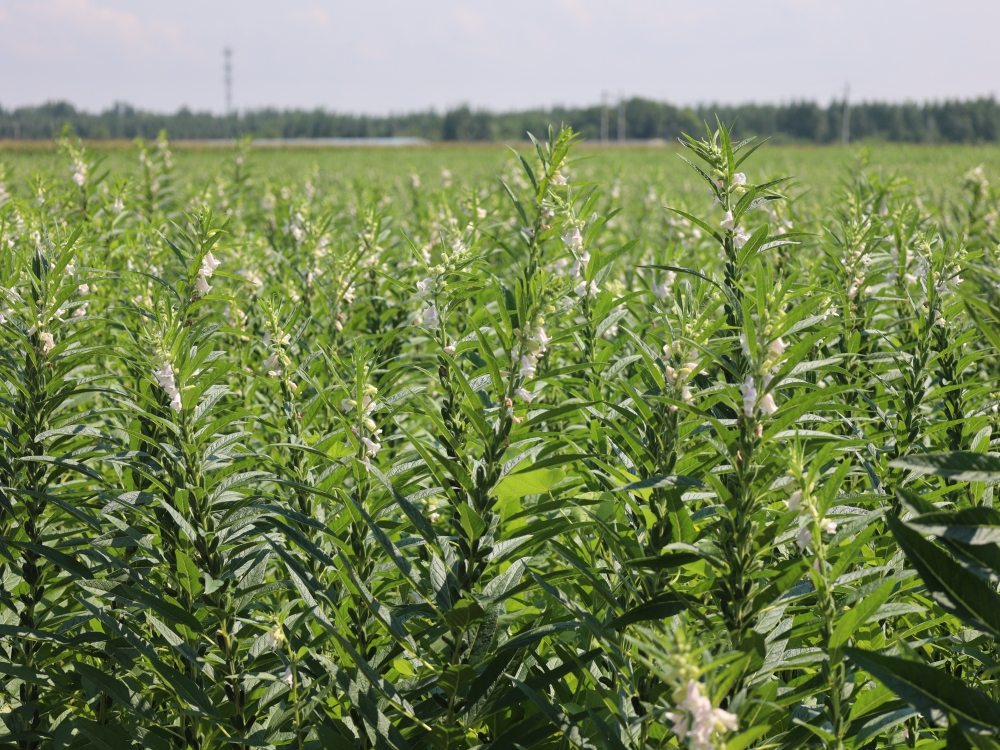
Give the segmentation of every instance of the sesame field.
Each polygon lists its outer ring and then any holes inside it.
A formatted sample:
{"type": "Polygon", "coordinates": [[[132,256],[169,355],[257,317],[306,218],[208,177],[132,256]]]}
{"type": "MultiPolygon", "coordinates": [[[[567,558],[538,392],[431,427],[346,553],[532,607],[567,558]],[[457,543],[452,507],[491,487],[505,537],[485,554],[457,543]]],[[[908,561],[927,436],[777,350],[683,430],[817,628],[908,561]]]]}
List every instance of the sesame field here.
{"type": "Polygon", "coordinates": [[[359,149],[264,148],[245,141],[213,148],[158,142],[0,146],[0,750],[200,750],[265,748],[391,750],[732,750],[1000,748],[1000,517],[993,488],[1000,480],[1000,147],[879,145],[823,148],[760,145],[720,126],[674,146],[592,147],[565,130],[513,145],[359,149]]]}

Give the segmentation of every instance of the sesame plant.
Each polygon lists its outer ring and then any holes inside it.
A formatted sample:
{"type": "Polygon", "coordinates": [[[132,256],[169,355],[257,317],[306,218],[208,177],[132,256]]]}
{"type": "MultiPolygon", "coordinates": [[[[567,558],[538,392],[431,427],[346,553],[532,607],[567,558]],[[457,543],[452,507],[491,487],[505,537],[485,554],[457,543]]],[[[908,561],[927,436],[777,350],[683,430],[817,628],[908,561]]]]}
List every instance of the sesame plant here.
{"type": "Polygon", "coordinates": [[[65,132],[46,167],[0,170],[0,747],[28,750],[243,748],[701,750],[995,747],[1000,727],[1000,524],[993,493],[1000,476],[1000,305],[996,195],[983,168],[957,162],[948,190],[926,189],[916,175],[882,172],[870,151],[821,193],[768,167],[769,148],[719,121],[635,171],[604,168],[570,128],[554,130],[467,170],[444,150],[433,173],[401,154],[389,170],[274,170],[246,138],[224,156],[137,141],[128,153],[100,154],[65,132]]]}

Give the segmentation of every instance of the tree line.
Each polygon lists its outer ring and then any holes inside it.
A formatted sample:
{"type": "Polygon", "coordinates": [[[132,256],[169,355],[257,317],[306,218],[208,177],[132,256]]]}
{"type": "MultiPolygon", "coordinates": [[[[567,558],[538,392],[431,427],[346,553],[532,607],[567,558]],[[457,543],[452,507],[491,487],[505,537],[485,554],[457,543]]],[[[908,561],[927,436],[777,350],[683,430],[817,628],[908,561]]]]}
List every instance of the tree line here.
{"type": "MultiPolygon", "coordinates": [[[[183,108],[174,114],[148,112],[120,103],[98,114],[82,111],[65,102],[51,102],[44,105],[0,110],[0,139],[50,140],[69,126],[78,136],[95,140],[151,138],[164,129],[175,139],[217,139],[251,135],[261,138],[371,137],[414,136],[433,141],[513,141],[525,139],[527,132],[542,133],[550,126],[569,125],[590,141],[600,141],[603,133],[612,141],[619,140],[617,107],[556,108],[499,113],[462,106],[443,113],[432,111],[383,116],[350,115],[321,110],[281,110],[269,108],[222,116],[183,108]]],[[[845,107],[845,101],[833,101],[825,107],[814,102],[800,101],[776,105],[706,105],[685,108],[637,97],[624,102],[624,131],[620,136],[627,140],[674,139],[683,132],[694,133],[717,116],[728,122],[735,121],[738,135],[771,136],[776,142],[825,144],[841,141],[846,128],[850,140],[877,140],[916,143],[980,143],[997,141],[1000,134],[1000,104],[992,97],[971,100],[916,103],[863,102],[845,107]]]]}

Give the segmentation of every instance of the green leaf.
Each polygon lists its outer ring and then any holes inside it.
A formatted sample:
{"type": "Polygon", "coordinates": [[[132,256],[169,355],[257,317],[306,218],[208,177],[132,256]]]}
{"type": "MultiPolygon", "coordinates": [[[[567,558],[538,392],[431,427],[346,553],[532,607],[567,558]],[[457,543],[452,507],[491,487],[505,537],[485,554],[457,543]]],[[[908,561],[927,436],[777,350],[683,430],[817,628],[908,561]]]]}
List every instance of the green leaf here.
{"type": "Polygon", "coordinates": [[[919,454],[902,457],[891,462],[890,466],[925,474],[931,474],[958,481],[979,482],[1000,481],[1000,457],[978,452],[954,451],[956,452],[919,454]]]}
{"type": "Polygon", "coordinates": [[[771,727],[767,724],[754,726],[743,732],[735,736],[725,744],[725,750],[744,750],[769,731],[771,727]]]}
{"type": "Polygon", "coordinates": [[[938,603],[947,611],[1000,638],[1000,595],[987,583],[959,564],[943,550],[892,516],[886,518],[886,522],[900,546],[938,603]]]}
{"type": "Polygon", "coordinates": [[[652,600],[643,603],[626,612],[608,623],[607,628],[620,629],[628,625],[651,620],[663,620],[678,614],[687,609],[687,605],[674,594],[668,593],[659,596],[652,600]]]}
{"type": "Polygon", "coordinates": [[[121,706],[128,709],[135,710],[147,719],[154,720],[154,715],[144,699],[134,700],[131,692],[124,682],[106,674],[102,671],[84,662],[77,662],[72,666],[81,676],[84,681],[89,681],[98,690],[103,692],[121,706]]]}
{"type": "Polygon", "coordinates": [[[476,511],[472,507],[465,503],[458,504],[458,510],[462,527],[466,532],[470,540],[475,540],[481,537],[486,528],[486,524],[476,511]]]}
{"type": "Polygon", "coordinates": [[[437,683],[445,692],[448,696],[453,698],[458,695],[464,693],[467,687],[473,683],[477,676],[475,669],[466,664],[448,666],[438,679],[437,683]]]}
{"type": "Polygon", "coordinates": [[[467,599],[461,599],[452,606],[445,616],[446,621],[452,629],[459,631],[467,630],[472,624],[481,620],[485,614],[484,610],[474,601],[467,599]]]}
{"type": "Polygon", "coordinates": [[[890,689],[883,685],[879,685],[871,683],[874,687],[869,689],[859,688],[856,692],[856,697],[849,716],[849,720],[852,721],[873,711],[885,703],[894,699],[896,695],[890,689]]]}
{"type": "Polygon", "coordinates": [[[692,477],[675,475],[664,475],[651,477],[611,489],[616,492],[625,491],[637,491],[668,487],[701,487],[705,485],[702,482],[692,477]]]}
{"type": "Polygon", "coordinates": [[[884,713],[869,720],[862,725],[855,737],[856,746],[861,746],[917,714],[915,709],[907,707],[884,713]]]}
{"type": "Polygon", "coordinates": [[[504,502],[529,495],[543,494],[548,492],[554,485],[565,478],[565,472],[559,469],[539,469],[533,471],[510,474],[497,484],[494,494],[500,502],[504,502]]]}
{"type": "Polygon", "coordinates": [[[975,507],[963,509],[953,513],[938,512],[925,514],[909,520],[908,524],[917,528],[924,533],[966,544],[975,546],[1000,543],[1000,511],[990,507],[975,507]]]}
{"type": "Polygon", "coordinates": [[[564,630],[578,628],[582,623],[575,621],[568,621],[559,623],[546,624],[530,630],[521,632],[514,636],[499,647],[499,651],[522,648],[530,645],[549,635],[564,630]]]}
{"type": "Polygon", "coordinates": [[[828,648],[833,651],[846,644],[855,631],[870,618],[891,595],[896,585],[895,581],[888,581],[873,592],[865,596],[850,609],[840,617],[830,638],[828,648]]]}
{"type": "Polygon", "coordinates": [[[845,653],[851,661],[894,691],[897,695],[922,713],[927,720],[940,727],[947,724],[949,715],[954,715],[966,730],[978,732],[1000,731],[1000,706],[984,693],[968,686],[960,679],[922,663],[847,647],[845,653]]]}
{"type": "Polygon", "coordinates": [[[406,659],[402,658],[397,658],[393,660],[392,665],[401,676],[406,677],[412,677],[416,676],[416,672],[413,668],[412,664],[406,659]]]}
{"type": "Polygon", "coordinates": [[[626,561],[626,565],[652,570],[665,570],[679,567],[699,561],[703,558],[696,553],[686,552],[677,552],[675,553],[668,553],[655,557],[638,558],[626,561]]]}
{"type": "Polygon", "coordinates": [[[193,600],[202,590],[202,585],[200,579],[201,572],[191,558],[182,549],[177,549],[175,553],[176,557],[178,578],[180,584],[188,593],[193,600]]]}

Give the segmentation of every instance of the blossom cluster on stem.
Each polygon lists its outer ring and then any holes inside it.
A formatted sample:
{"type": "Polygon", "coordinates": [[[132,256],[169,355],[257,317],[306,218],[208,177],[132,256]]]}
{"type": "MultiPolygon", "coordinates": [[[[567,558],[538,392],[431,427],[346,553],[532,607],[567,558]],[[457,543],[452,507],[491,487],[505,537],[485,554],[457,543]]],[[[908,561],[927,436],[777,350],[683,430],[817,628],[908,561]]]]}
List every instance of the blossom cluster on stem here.
{"type": "Polygon", "coordinates": [[[665,717],[672,722],[672,730],[682,742],[686,740],[692,750],[713,750],[726,746],[719,735],[726,731],[736,731],[738,727],[737,715],[720,708],[714,708],[708,697],[702,694],[700,682],[693,679],[688,682],[682,698],[676,704],[677,711],[666,712],[665,717]]]}
{"type": "MultiPolygon", "coordinates": [[[[372,416],[379,406],[378,402],[374,398],[378,390],[373,386],[367,385],[362,396],[360,407],[361,424],[367,434],[362,433],[356,425],[352,425],[351,430],[363,446],[364,452],[362,459],[365,464],[370,463],[370,459],[376,457],[382,445],[379,440],[382,430],[378,428],[372,416]]],[[[347,412],[358,406],[358,402],[353,399],[344,399],[341,403],[342,409],[347,412]]]]}
{"type": "Polygon", "coordinates": [[[208,294],[212,287],[207,283],[207,279],[211,277],[222,262],[216,260],[211,252],[208,252],[202,260],[195,283],[195,287],[201,297],[208,294]]]}
{"type": "Polygon", "coordinates": [[[796,536],[796,544],[803,553],[810,547],[814,539],[812,525],[814,522],[821,533],[833,534],[837,532],[838,523],[829,517],[820,517],[811,495],[804,493],[801,489],[794,491],[785,504],[789,510],[798,512],[805,521],[801,526],[796,536]]]}
{"type": "MultiPolygon", "coordinates": [[[[539,360],[546,352],[551,339],[545,332],[543,325],[540,323],[522,339],[521,355],[519,360],[516,356],[512,358],[520,364],[519,376],[525,380],[535,377],[539,360]]],[[[534,394],[522,383],[513,394],[526,404],[530,404],[534,398],[534,394]]],[[[523,417],[517,417],[513,415],[513,402],[507,397],[504,405],[510,411],[511,417],[516,423],[522,421],[523,417]]]]}
{"type": "Polygon", "coordinates": [[[175,411],[181,411],[182,407],[181,396],[180,391],[176,384],[174,372],[170,361],[164,362],[159,370],[154,370],[154,376],[160,386],[167,394],[171,398],[170,407],[175,411]]]}
{"type": "MultiPolygon", "coordinates": [[[[675,391],[679,391],[680,399],[686,403],[693,403],[693,395],[687,382],[691,375],[695,373],[699,368],[699,364],[693,361],[684,363],[680,367],[675,369],[672,365],[666,364],[664,370],[665,376],[668,384],[673,387],[675,391]]],[[[663,346],[664,354],[668,357],[672,354],[673,348],[669,345],[663,346]]],[[[671,407],[671,411],[675,411],[677,407],[671,407]]]]}

